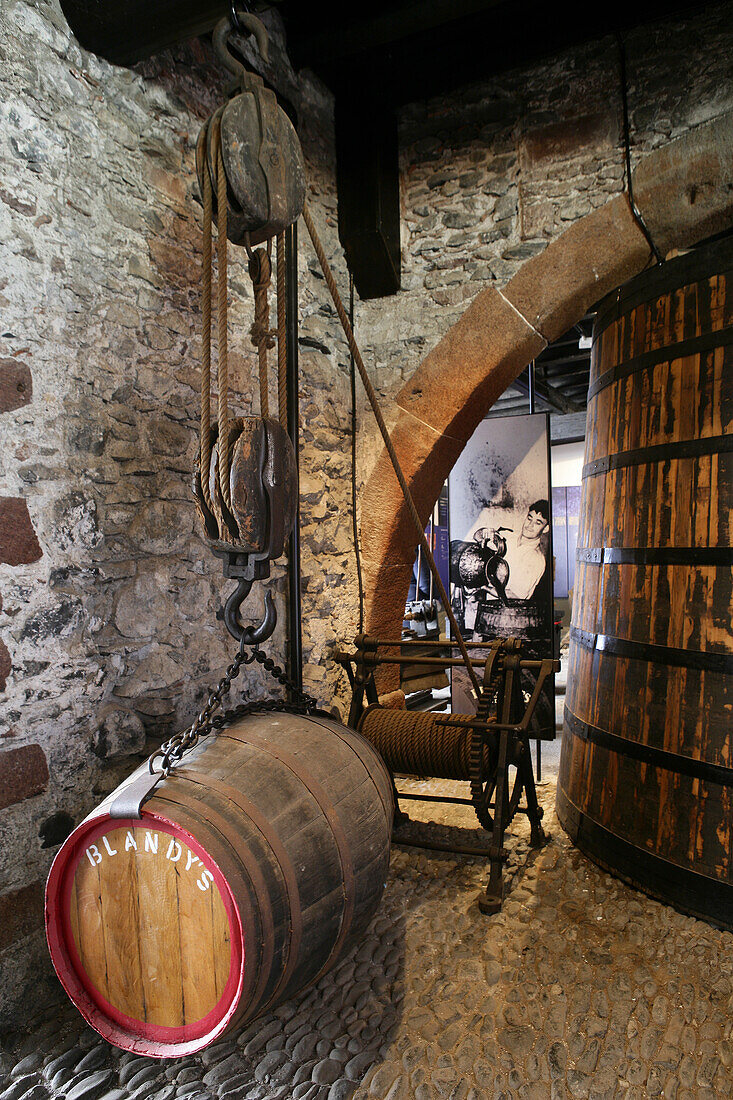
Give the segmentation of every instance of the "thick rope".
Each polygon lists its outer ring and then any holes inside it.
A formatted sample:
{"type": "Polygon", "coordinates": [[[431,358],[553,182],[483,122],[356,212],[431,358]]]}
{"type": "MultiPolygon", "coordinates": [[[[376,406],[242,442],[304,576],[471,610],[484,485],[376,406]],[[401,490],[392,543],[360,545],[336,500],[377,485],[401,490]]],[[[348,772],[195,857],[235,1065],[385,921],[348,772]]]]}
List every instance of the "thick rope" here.
{"type": "Polygon", "coordinates": [[[470,659],[466,645],[460,631],[441,578],[425,535],[424,529],[380,409],[376,393],[370,380],[324,251],[307,205],[303,209],[303,216],[330,293],[362,381],[410,515],[418,535],[418,541],[435,581],[437,589],[477,697],[481,697],[481,685],[470,659]]]}
{"type": "Polygon", "coordinates": [[[209,478],[211,455],[211,418],[210,395],[211,373],[211,317],[212,295],[212,188],[206,157],[207,127],[203,127],[199,140],[199,161],[204,165],[203,176],[203,245],[202,268],[202,356],[199,458],[200,479],[203,497],[209,511],[213,515],[209,478]]]}
{"type": "Polygon", "coordinates": [[[228,403],[228,346],[227,323],[228,290],[227,277],[227,184],[220,139],[220,124],[217,119],[214,132],[217,173],[217,209],[218,309],[218,480],[221,497],[230,513],[232,509],[230,487],[230,475],[232,451],[228,403]]]}
{"type": "Polygon", "coordinates": [[[275,342],[270,328],[269,305],[269,289],[272,271],[270,258],[265,248],[258,248],[250,258],[249,271],[253,286],[255,306],[255,318],[250,330],[251,341],[258,353],[259,386],[260,398],[260,413],[263,418],[269,417],[268,370],[268,349],[273,347],[275,342]]]}
{"type": "Polygon", "coordinates": [[[282,428],[287,432],[287,349],[286,326],[286,285],[285,262],[285,236],[283,232],[277,235],[276,267],[277,333],[278,385],[278,413],[282,428]]]}

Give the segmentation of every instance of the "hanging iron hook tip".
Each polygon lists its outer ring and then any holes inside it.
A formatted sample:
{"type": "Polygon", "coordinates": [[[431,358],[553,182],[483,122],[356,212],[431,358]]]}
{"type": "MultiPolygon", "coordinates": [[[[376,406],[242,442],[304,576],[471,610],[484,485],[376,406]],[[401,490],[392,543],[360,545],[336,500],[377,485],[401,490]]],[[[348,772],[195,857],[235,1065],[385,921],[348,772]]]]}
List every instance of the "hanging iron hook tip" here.
{"type": "Polygon", "coordinates": [[[229,633],[242,645],[252,646],[265,641],[272,635],[277,623],[277,613],[270,591],[265,592],[265,608],[263,618],[258,625],[244,628],[240,620],[239,614],[242,604],[249,594],[252,586],[252,581],[242,577],[227,600],[224,609],[223,618],[229,633]]]}
{"type": "Polygon", "coordinates": [[[267,640],[273,633],[277,624],[277,612],[273,601],[271,591],[265,592],[265,610],[263,618],[258,626],[254,627],[249,627],[244,630],[244,638],[247,645],[257,645],[267,640]]]}

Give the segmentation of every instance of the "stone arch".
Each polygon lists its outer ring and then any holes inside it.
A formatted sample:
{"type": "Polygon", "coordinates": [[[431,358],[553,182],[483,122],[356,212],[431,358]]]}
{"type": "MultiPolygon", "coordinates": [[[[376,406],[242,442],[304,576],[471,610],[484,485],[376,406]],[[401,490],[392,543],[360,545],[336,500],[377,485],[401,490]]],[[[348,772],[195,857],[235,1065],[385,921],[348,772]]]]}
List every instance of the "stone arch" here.
{"type": "MultiPolygon", "coordinates": [[[[458,320],[418,367],[396,397],[391,436],[422,520],[426,523],[447,475],[485,412],[540,351],[581,319],[594,302],[645,268],[650,260],[650,248],[631,211],[627,196],[621,194],[576,222],[541,253],[528,260],[502,291],[491,287],[481,291],[458,320]]],[[[635,202],[662,255],[674,248],[684,248],[733,225],[733,114],[728,113],[685,134],[642,160],[633,175],[635,202]]],[[[362,500],[362,514],[379,518],[362,544],[366,594],[365,630],[376,635],[398,637],[417,540],[388,456],[383,449],[366,484],[362,500]]]]}

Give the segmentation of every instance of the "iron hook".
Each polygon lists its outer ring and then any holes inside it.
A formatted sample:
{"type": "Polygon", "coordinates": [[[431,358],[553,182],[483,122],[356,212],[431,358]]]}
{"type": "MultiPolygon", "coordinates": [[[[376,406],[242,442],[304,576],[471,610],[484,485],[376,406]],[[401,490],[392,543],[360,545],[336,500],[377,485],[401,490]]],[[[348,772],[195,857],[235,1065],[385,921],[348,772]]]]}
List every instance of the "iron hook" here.
{"type": "Polygon", "coordinates": [[[224,609],[224,622],[230,634],[241,644],[252,646],[263,642],[271,636],[275,629],[277,622],[277,614],[270,590],[265,593],[265,606],[264,615],[260,623],[255,626],[243,627],[239,618],[239,612],[242,604],[250,593],[253,581],[242,577],[238,582],[237,586],[227,600],[224,609]]]}
{"type": "MultiPolygon", "coordinates": [[[[215,52],[225,67],[240,80],[247,71],[242,63],[235,58],[229,49],[228,40],[232,30],[232,23],[229,18],[225,17],[218,22],[213,32],[212,39],[215,52]]],[[[251,34],[255,37],[260,55],[266,63],[269,62],[269,35],[263,23],[255,16],[248,12],[237,8],[234,12],[237,23],[236,29],[238,33],[251,34]]]]}

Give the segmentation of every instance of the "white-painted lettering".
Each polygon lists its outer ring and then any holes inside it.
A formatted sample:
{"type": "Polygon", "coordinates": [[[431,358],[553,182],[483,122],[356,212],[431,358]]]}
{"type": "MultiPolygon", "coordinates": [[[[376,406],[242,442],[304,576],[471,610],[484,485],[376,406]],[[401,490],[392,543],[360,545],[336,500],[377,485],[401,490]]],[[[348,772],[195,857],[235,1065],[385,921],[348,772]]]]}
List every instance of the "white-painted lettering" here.
{"type": "Polygon", "coordinates": [[[197,882],[197,886],[202,892],[208,890],[210,887],[210,882],[214,882],[213,876],[209,870],[204,869],[200,878],[197,882]]]}
{"type": "Polygon", "coordinates": [[[125,851],[131,850],[131,848],[137,851],[137,843],[132,833],[129,829],[126,834],[125,845],[125,851]]]}
{"type": "Polygon", "coordinates": [[[175,839],[172,839],[165,857],[173,862],[177,862],[180,860],[182,853],[182,849],[180,844],[175,839]]]}
{"type": "Polygon", "coordinates": [[[187,852],[187,856],[186,871],[190,870],[194,862],[201,864],[201,860],[196,856],[189,850],[187,852]]]}
{"type": "Polygon", "coordinates": [[[150,831],[146,831],[145,838],[145,845],[144,850],[152,852],[153,854],[157,854],[158,850],[159,838],[158,834],[151,834],[150,831]]]}
{"type": "Polygon", "coordinates": [[[111,856],[117,855],[117,850],[111,848],[108,839],[106,835],[102,835],[102,840],[107,852],[111,856]]]}
{"type": "Polygon", "coordinates": [[[92,866],[97,865],[102,862],[102,856],[97,846],[93,844],[86,849],[86,854],[92,866]]]}

